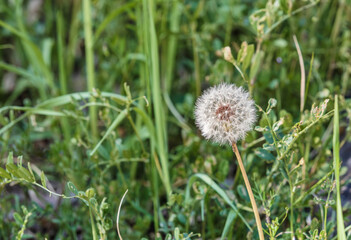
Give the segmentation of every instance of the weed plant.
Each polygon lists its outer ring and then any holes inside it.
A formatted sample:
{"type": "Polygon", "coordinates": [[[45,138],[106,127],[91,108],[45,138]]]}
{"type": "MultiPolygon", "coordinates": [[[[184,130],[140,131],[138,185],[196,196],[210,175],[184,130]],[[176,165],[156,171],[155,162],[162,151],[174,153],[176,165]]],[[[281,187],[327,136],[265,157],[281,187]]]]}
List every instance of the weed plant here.
{"type": "Polygon", "coordinates": [[[351,109],[350,91],[351,57],[351,5],[349,0],[266,0],[221,0],[132,0],[112,1],[102,0],[46,1],[0,0],[0,214],[0,239],[259,239],[257,227],[247,191],[230,146],[220,146],[203,139],[194,123],[194,103],[204,89],[222,83],[233,83],[246,89],[256,104],[257,121],[254,129],[237,145],[250,180],[266,239],[350,239],[350,167],[351,109]]]}

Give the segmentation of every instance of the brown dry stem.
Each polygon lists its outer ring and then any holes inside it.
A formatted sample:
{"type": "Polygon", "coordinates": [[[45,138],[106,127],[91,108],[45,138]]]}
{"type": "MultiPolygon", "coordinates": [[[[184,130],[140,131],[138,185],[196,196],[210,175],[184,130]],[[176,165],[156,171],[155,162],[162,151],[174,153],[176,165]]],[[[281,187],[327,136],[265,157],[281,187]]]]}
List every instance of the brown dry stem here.
{"type": "Polygon", "coordinates": [[[241,172],[245,182],[246,188],[248,192],[252,207],[255,217],[259,235],[260,240],[264,240],[264,236],[261,222],[258,210],[249,181],[243,164],[240,154],[237,147],[236,143],[232,143],[232,147],[233,151],[235,154],[238,161],[241,172]]]}

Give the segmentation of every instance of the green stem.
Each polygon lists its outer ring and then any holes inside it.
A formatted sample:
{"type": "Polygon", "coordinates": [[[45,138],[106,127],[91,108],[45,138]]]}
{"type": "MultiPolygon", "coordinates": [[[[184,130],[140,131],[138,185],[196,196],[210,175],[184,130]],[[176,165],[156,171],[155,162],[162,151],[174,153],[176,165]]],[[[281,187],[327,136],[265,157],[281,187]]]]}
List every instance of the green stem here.
{"type": "MultiPolygon", "coordinates": [[[[57,46],[59,71],[60,93],[61,95],[65,95],[68,93],[67,86],[67,82],[66,73],[65,71],[66,67],[64,61],[64,55],[63,38],[64,40],[63,20],[61,11],[58,11],[56,15],[57,27],[57,46]]],[[[65,139],[65,142],[70,142],[71,136],[70,126],[68,120],[65,118],[60,118],[60,123],[62,127],[64,139],[65,139]]],[[[68,144],[68,148],[70,153],[72,153],[71,146],[72,145],[68,144]]]]}
{"type": "Polygon", "coordinates": [[[176,56],[177,45],[180,21],[181,11],[181,3],[177,0],[173,1],[172,5],[170,21],[170,27],[171,35],[170,35],[167,47],[167,62],[166,75],[166,79],[165,81],[166,85],[165,90],[166,88],[167,93],[170,93],[174,72],[174,68],[176,56]]]}
{"type": "Polygon", "coordinates": [[[92,212],[90,204],[89,205],[89,212],[91,224],[92,230],[93,240],[98,240],[97,231],[96,233],[95,223],[94,221],[92,212]]]}
{"type": "Polygon", "coordinates": [[[339,116],[338,99],[338,95],[335,95],[334,116],[333,140],[333,152],[334,168],[336,184],[336,213],[337,227],[337,231],[338,239],[341,240],[346,240],[346,236],[345,233],[343,216],[341,200],[340,191],[340,151],[339,140],[340,142],[339,135],[339,116]]]}
{"type": "MultiPolygon", "coordinates": [[[[91,22],[91,7],[90,0],[83,0],[84,29],[85,43],[85,49],[86,59],[87,79],[88,91],[93,93],[93,89],[97,86],[95,86],[94,66],[93,45],[92,23],[91,22]]],[[[92,106],[89,110],[90,121],[93,140],[94,143],[97,138],[98,134],[97,123],[97,110],[95,106],[92,106]]],[[[93,97],[89,101],[94,102],[95,101],[93,97]]]]}
{"type": "Polygon", "coordinates": [[[67,90],[66,77],[64,60],[63,41],[63,22],[62,15],[60,11],[58,11],[56,15],[57,23],[57,45],[58,57],[59,73],[60,89],[61,95],[63,95],[67,94],[67,90]]]}
{"type": "Polygon", "coordinates": [[[274,143],[278,157],[278,159],[279,159],[281,155],[280,152],[279,147],[278,149],[277,137],[274,131],[273,130],[273,129],[267,114],[264,110],[263,113],[267,121],[270,131],[271,132],[274,143]]]}
{"type": "Polygon", "coordinates": [[[164,114],[163,99],[162,101],[159,67],[158,44],[155,27],[154,18],[154,14],[153,10],[154,2],[153,0],[148,1],[144,0],[143,3],[147,11],[145,12],[147,18],[149,34],[148,35],[148,42],[150,51],[150,73],[152,94],[153,106],[154,113],[155,119],[155,125],[158,126],[156,130],[156,136],[160,159],[162,167],[162,171],[163,181],[165,185],[167,198],[169,197],[172,191],[170,181],[168,165],[168,160],[167,137],[167,128],[164,114]]]}
{"type": "Polygon", "coordinates": [[[289,180],[290,196],[290,225],[291,235],[291,239],[293,240],[295,239],[294,234],[294,206],[293,208],[294,202],[294,197],[293,199],[294,191],[291,177],[289,175],[289,180]]]}
{"type": "MultiPolygon", "coordinates": [[[[150,143],[150,149],[151,159],[149,167],[150,167],[149,176],[151,183],[152,194],[153,208],[153,220],[155,232],[156,233],[158,232],[159,222],[158,216],[159,204],[159,198],[158,179],[156,166],[154,156],[156,155],[155,151],[156,147],[156,142],[154,138],[151,138],[150,143]]],[[[138,30],[139,46],[140,52],[142,52],[149,57],[148,51],[148,47],[146,39],[147,33],[146,13],[146,7],[143,5],[146,3],[138,4],[138,6],[136,9],[137,23],[138,30]],[[144,19],[143,16],[143,9],[144,11],[144,19]]],[[[147,62],[143,62],[140,68],[140,72],[141,86],[146,95],[148,99],[151,99],[150,81],[148,77],[150,74],[149,69],[147,66],[147,62]]],[[[142,117],[138,113],[137,125],[141,125],[142,117]]],[[[152,114],[152,108],[148,106],[147,111],[149,116],[153,115],[152,114]]],[[[144,105],[140,100],[139,105],[140,109],[144,109],[144,105]]]]}
{"type": "Polygon", "coordinates": [[[201,85],[200,66],[200,62],[198,52],[198,50],[196,38],[196,22],[193,22],[191,25],[192,32],[192,36],[193,54],[194,59],[195,75],[195,92],[196,96],[199,96],[201,93],[201,85]]]}
{"type": "Polygon", "coordinates": [[[327,212],[329,205],[329,201],[330,195],[332,191],[333,187],[333,183],[332,186],[331,185],[329,192],[328,190],[328,195],[326,201],[326,203],[324,207],[324,221],[323,228],[325,231],[326,233],[327,231],[327,212]]]}

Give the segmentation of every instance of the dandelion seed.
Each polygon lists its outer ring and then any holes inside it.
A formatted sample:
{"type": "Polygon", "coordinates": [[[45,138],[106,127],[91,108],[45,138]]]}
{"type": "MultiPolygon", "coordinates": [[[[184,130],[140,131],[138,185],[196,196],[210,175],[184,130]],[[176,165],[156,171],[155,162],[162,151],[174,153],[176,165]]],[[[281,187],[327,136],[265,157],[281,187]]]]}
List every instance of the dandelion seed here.
{"type": "Polygon", "coordinates": [[[233,84],[228,84],[224,83],[206,90],[197,100],[195,110],[195,115],[196,123],[205,139],[211,140],[220,144],[231,144],[244,138],[247,132],[251,130],[256,120],[256,113],[254,101],[250,99],[249,94],[242,87],[238,87],[233,84]]]}

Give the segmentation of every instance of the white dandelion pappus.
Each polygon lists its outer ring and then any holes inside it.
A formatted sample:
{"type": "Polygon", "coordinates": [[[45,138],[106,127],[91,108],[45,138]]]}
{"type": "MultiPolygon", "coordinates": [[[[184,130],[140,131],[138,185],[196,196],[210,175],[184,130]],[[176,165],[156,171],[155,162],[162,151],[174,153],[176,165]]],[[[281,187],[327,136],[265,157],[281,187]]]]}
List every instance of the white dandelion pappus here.
{"type": "Polygon", "coordinates": [[[248,92],[241,87],[238,87],[233,84],[222,83],[207,90],[197,99],[195,109],[195,121],[203,136],[207,139],[218,143],[221,145],[235,143],[245,137],[247,132],[251,130],[256,120],[256,111],[254,101],[250,97],[248,92]]]}

